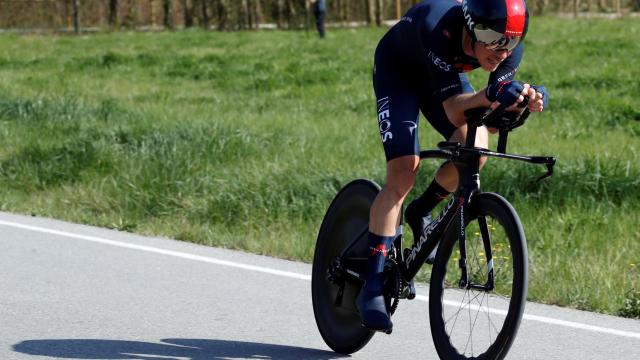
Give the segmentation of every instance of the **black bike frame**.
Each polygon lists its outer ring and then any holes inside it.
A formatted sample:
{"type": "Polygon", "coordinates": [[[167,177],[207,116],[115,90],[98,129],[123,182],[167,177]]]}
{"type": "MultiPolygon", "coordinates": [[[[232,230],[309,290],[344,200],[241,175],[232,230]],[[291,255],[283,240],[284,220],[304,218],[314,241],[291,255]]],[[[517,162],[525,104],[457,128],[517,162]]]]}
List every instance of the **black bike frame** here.
{"type": "MultiPolygon", "coordinates": [[[[469,284],[466,269],[466,239],[464,219],[465,210],[472,199],[480,190],[480,173],[479,165],[481,156],[497,157],[547,165],[547,173],[540,177],[539,180],[552,175],[556,159],[552,157],[528,156],[505,154],[508,131],[501,131],[498,143],[499,152],[495,152],[474,146],[477,128],[492,115],[470,122],[465,147],[457,143],[445,142],[439,143],[440,150],[429,150],[420,152],[420,159],[446,159],[451,160],[457,170],[461,184],[439,215],[425,228],[423,233],[410,249],[406,249],[400,262],[404,265],[401,269],[403,278],[406,282],[410,282],[421,268],[428,256],[451,227],[457,225],[460,256],[459,265],[461,272],[460,287],[469,287],[489,290],[493,289],[493,280],[492,257],[489,234],[486,221],[483,217],[479,217],[479,225],[489,266],[488,270],[489,276],[486,284],[469,284]]],[[[494,117],[500,112],[496,111],[494,117]]]]}
{"type": "Polygon", "coordinates": [[[461,248],[460,265],[465,275],[466,263],[464,218],[465,207],[471,202],[473,196],[480,188],[479,161],[481,155],[477,152],[460,152],[456,154],[446,150],[424,151],[420,154],[420,159],[439,158],[446,158],[451,159],[458,172],[461,183],[458,189],[438,216],[425,228],[423,233],[413,246],[405,251],[405,256],[403,260],[402,275],[405,281],[410,282],[420,269],[429,255],[451,226],[458,225],[461,248]]]}
{"type": "MultiPolygon", "coordinates": [[[[522,161],[537,164],[545,164],[548,172],[538,178],[538,181],[553,174],[553,167],[557,159],[550,157],[505,154],[508,131],[500,131],[498,143],[498,153],[487,149],[474,147],[477,128],[499,116],[505,109],[500,107],[491,113],[476,119],[470,119],[468,126],[467,138],[464,146],[458,143],[442,142],[438,144],[439,150],[428,150],[420,152],[420,159],[441,159],[450,160],[457,169],[461,184],[439,215],[424,230],[423,234],[411,247],[398,252],[400,257],[399,262],[402,277],[407,283],[411,282],[439,241],[444,240],[444,236],[452,225],[458,226],[458,236],[460,255],[459,266],[461,270],[460,286],[488,290],[493,289],[493,280],[492,257],[489,232],[487,228],[486,219],[479,217],[478,221],[489,266],[488,271],[488,280],[486,284],[469,284],[466,269],[466,239],[464,219],[465,210],[472,201],[474,196],[480,191],[480,173],[479,165],[481,156],[503,158],[522,161]]],[[[356,262],[366,262],[366,258],[346,258],[349,251],[367,234],[368,226],[364,226],[362,230],[352,239],[350,243],[342,252],[339,258],[356,262]]],[[[355,279],[364,280],[358,272],[346,265],[344,269],[346,275],[355,279]]],[[[394,242],[396,249],[403,249],[400,233],[394,242]]],[[[528,116],[527,110],[524,116],[528,116]]]]}

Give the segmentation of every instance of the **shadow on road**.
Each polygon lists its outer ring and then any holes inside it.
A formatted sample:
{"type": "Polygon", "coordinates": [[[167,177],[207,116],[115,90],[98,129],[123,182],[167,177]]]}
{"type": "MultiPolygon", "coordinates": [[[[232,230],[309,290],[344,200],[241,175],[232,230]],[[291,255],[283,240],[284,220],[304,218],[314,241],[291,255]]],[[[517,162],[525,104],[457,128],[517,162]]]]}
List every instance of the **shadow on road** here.
{"type": "Polygon", "coordinates": [[[242,358],[247,359],[281,359],[285,360],[314,359],[336,359],[345,358],[346,356],[327,351],[289,346],[237,341],[194,339],[164,339],[159,343],[154,343],[134,341],[83,339],[68,339],[48,340],[29,340],[23,341],[13,346],[13,350],[24,354],[72,359],[127,359],[156,360],[160,358],[164,360],[176,360],[189,359],[193,360],[242,358]]]}

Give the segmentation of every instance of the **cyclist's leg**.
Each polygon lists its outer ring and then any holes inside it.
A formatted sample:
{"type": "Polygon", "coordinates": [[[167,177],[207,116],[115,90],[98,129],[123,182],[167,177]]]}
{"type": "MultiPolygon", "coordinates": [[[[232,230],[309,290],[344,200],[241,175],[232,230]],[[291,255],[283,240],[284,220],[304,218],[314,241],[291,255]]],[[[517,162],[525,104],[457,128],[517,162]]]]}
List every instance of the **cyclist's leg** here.
{"type": "MultiPolygon", "coordinates": [[[[435,181],[450,192],[454,192],[458,185],[458,174],[453,164],[448,162],[444,164],[437,171],[435,177],[435,181]]],[[[484,126],[477,129],[475,145],[477,147],[488,148],[488,130],[484,126]]],[[[449,139],[449,141],[462,143],[466,142],[467,126],[463,125],[455,130],[449,139]]],[[[482,168],[486,162],[487,158],[485,157],[481,157],[480,162],[480,168],[482,168]]]]}
{"type": "MultiPolygon", "coordinates": [[[[446,140],[464,143],[466,136],[467,128],[466,124],[459,126],[454,125],[448,118],[441,102],[434,99],[425,98],[421,103],[421,110],[430,123],[446,140]]],[[[441,185],[435,189],[439,190],[438,197],[442,198],[443,192],[453,192],[457,187],[458,178],[456,168],[450,163],[446,163],[437,170],[433,184],[441,185]]],[[[488,144],[488,131],[483,127],[478,129],[476,139],[476,146],[486,147],[488,144]]],[[[460,77],[462,89],[464,93],[471,93],[475,92],[468,80],[466,74],[461,73],[460,77]]],[[[484,157],[481,161],[481,167],[487,159],[484,157]]],[[[425,210],[429,211],[436,205],[432,204],[431,208],[425,210]]]]}
{"type": "MultiPolygon", "coordinates": [[[[430,216],[431,210],[457,188],[458,177],[457,172],[452,163],[446,162],[438,169],[434,178],[430,184],[422,194],[411,202],[407,207],[405,213],[405,219],[411,228],[414,235],[414,241],[417,241],[423,230],[431,220],[430,216]]],[[[441,102],[435,98],[430,96],[422,96],[421,99],[420,107],[423,114],[434,128],[446,139],[450,141],[457,141],[463,143],[466,135],[466,125],[457,126],[449,120],[443,107],[441,102]]],[[[465,74],[460,74],[460,81],[463,93],[473,93],[474,89],[470,84],[465,74]]],[[[476,144],[478,146],[486,146],[487,138],[485,129],[479,129],[476,144]]],[[[426,262],[432,262],[435,256],[435,248],[428,258],[426,262]]]]}
{"type": "Polygon", "coordinates": [[[387,162],[387,172],[385,184],[373,203],[370,211],[369,240],[370,252],[365,283],[357,301],[358,308],[367,327],[378,330],[390,330],[392,326],[382,295],[382,274],[387,250],[391,247],[399,222],[402,203],[413,186],[419,162],[418,131],[418,97],[412,85],[403,72],[401,67],[386,59],[383,53],[377,51],[374,72],[374,87],[377,99],[378,124],[387,162]]]}
{"type": "Polygon", "coordinates": [[[387,164],[387,173],[385,183],[381,191],[375,199],[371,209],[369,229],[370,232],[384,236],[394,236],[400,219],[400,211],[403,202],[407,195],[414,185],[419,162],[419,157],[415,155],[406,155],[389,160],[387,164]]]}

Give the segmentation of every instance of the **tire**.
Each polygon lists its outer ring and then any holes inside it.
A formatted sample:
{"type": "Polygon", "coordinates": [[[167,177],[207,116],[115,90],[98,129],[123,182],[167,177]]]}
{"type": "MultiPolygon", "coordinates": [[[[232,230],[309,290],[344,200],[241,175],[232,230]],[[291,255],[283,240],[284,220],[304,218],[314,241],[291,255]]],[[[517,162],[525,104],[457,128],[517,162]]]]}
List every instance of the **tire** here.
{"type": "Polygon", "coordinates": [[[448,231],[438,251],[431,275],[429,306],[430,323],[434,344],[441,359],[503,359],[509,350],[518,330],[526,302],[528,273],[526,240],[521,223],[513,207],[502,197],[493,193],[482,193],[473,197],[471,203],[465,210],[466,246],[468,277],[474,284],[485,284],[489,276],[487,270],[488,258],[479,224],[484,216],[490,234],[495,283],[495,288],[491,290],[460,289],[458,285],[460,278],[458,228],[454,222],[448,231]]]}
{"type": "Polygon", "coordinates": [[[361,318],[355,306],[355,299],[360,290],[361,282],[347,279],[343,279],[344,289],[341,304],[336,304],[340,286],[328,280],[327,274],[334,261],[351,242],[356,237],[364,231],[364,236],[360,237],[345,257],[366,259],[368,251],[368,243],[367,232],[370,207],[381,188],[374,182],[360,179],[352,182],[343,187],[333,200],[324,218],[317,238],[312,271],[312,299],[315,318],[319,331],[327,345],[336,352],[343,354],[350,354],[362,348],[370,340],[374,333],[361,325],[361,318]]]}

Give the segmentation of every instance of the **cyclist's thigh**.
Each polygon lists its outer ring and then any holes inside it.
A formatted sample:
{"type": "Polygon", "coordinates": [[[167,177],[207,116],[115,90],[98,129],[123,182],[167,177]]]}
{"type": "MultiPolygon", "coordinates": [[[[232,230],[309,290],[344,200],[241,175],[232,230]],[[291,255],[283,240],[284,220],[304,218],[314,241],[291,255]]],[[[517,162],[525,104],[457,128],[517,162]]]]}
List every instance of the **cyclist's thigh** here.
{"type": "Polygon", "coordinates": [[[376,62],[374,66],[374,86],[377,102],[378,125],[387,161],[406,155],[419,155],[418,131],[419,109],[418,95],[412,83],[401,66],[386,58],[383,50],[379,47],[376,53],[376,62]]]}
{"type": "MultiPolygon", "coordinates": [[[[420,103],[420,109],[429,122],[446,140],[450,140],[457,128],[454,124],[449,121],[441,101],[439,101],[435,96],[422,96],[420,103]]],[[[463,93],[473,93],[475,92],[465,73],[460,73],[460,77],[463,93]]]]}

